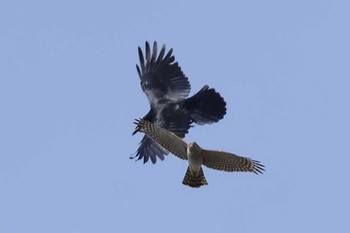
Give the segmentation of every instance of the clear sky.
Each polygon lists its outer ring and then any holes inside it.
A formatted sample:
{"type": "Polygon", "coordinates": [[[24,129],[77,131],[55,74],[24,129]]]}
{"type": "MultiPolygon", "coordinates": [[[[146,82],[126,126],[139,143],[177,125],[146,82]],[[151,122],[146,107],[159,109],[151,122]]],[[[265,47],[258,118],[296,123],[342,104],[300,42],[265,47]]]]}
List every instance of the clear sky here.
{"type": "Polygon", "coordinates": [[[350,58],[349,1],[199,1],[69,1],[4,1],[0,2],[0,233],[151,232],[285,232],[349,232],[350,162],[350,58]],[[170,155],[156,165],[128,159],[136,150],[142,134],[131,136],[134,127],[133,120],[147,113],[150,105],[140,87],[135,65],[138,61],[137,46],[144,46],[145,40],[154,41],[174,49],[174,54],[192,86],[191,96],[206,84],[220,92],[227,102],[227,115],[219,123],[192,128],[184,140],[198,142],[202,147],[229,151],[261,161],[267,167],[263,176],[246,173],[227,173],[204,168],[209,185],[198,189],[192,189],[181,184],[188,163],[170,155]]]}

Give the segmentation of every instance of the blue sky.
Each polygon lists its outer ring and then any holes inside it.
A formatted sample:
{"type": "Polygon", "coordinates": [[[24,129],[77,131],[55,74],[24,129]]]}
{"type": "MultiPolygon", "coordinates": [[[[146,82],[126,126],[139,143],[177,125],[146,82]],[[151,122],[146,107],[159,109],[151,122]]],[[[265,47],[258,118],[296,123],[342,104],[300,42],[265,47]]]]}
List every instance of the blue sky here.
{"type": "Polygon", "coordinates": [[[350,160],[349,140],[350,58],[349,1],[231,1],[151,1],[107,1],[1,1],[0,7],[0,233],[40,232],[190,232],[348,232],[350,160]],[[266,173],[258,176],[246,173],[226,173],[203,168],[209,185],[198,190],[181,185],[188,164],[171,155],[155,165],[130,160],[129,156],[135,152],[142,135],[131,136],[134,126],[133,119],[141,117],[150,109],[147,100],[140,87],[135,65],[138,61],[137,46],[144,46],[145,39],[174,48],[174,54],[192,85],[191,96],[206,84],[220,92],[227,102],[227,115],[219,123],[192,128],[185,141],[196,141],[203,147],[210,149],[221,149],[260,160],[266,167],[266,173]]]}

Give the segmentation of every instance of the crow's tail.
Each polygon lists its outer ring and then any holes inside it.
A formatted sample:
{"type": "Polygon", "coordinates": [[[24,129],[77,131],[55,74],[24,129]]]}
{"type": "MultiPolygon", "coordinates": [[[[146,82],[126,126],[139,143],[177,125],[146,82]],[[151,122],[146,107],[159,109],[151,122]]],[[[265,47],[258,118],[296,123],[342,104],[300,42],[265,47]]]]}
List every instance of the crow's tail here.
{"type": "Polygon", "coordinates": [[[219,93],[214,90],[216,89],[210,88],[206,84],[203,88],[194,95],[186,100],[184,106],[187,110],[191,112],[191,117],[194,122],[198,124],[210,124],[218,121],[223,118],[226,113],[226,103],[219,93]]]}

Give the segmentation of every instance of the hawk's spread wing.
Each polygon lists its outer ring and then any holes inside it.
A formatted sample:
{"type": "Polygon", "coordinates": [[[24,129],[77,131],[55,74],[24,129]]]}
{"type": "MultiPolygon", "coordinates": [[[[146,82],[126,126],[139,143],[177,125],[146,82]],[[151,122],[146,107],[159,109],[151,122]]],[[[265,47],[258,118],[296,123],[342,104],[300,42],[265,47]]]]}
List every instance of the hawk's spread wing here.
{"type": "Polygon", "coordinates": [[[151,54],[149,43],[146,41],[145,48],[145,58],[140,46],[138,49],[140,62],[140,66],[136,65],[137,70],[141,81],[141,86],[148,98],[151,107],[155,107],[159,102],[163,103],[169,101],[177,101],[181,99],[185,99],[189,94],[190,90],[190,85],[187,77],[183,73],[177,62],[174,62],[175,58],[172,54],[172,49],[164,56],[166,48],[164,44],[157,58],[157,43],[154,42],[152,54],[151,54]]]}
{"type": "MultiPolygon", "coordinates": [[[[189,113],[184,109],[179,109],[175,111],[163,109],[161,119],[160,117],[156,119],[150,117],[147,115],[142,119],[149,121],[158,126],[168,130],[180,137],[183,138],[188,131],[191,124],[191,118],[189,113]]],[[[168,151],[164,149],[161,145],[149,138],[146,133],[141,142],[135,156],[139,160],[143,159],[145,164],[149,159],[153,162],[151,163],[156,163],[157,157],[164,161],[164,155],[168,155],[168,151]]]]}
{"type": "Polygon", "coordinates": [[[139,120],[135,120],[135,124],[137,125],[136,129],[141,132],[143,132],[150,138],[156,142],[168,151],[173,154],[182,159],[187,159],[187,143],[184,141],[179,137],[173,133],[156,125],[155,125],[148,121],[141,119],[139,120]]]}
{"type": "Polygon", "coordinates": [[[264,166],[258,161],[252,160],[246,157],[242,157],[231,153],[220,151],[208,150],[202,149],[201,154],[203,157],[203,165],[213,169],[226,171],[233,172],[235,171],[240,172],[253,172],[257,174],[264,172],[264,166]]]}

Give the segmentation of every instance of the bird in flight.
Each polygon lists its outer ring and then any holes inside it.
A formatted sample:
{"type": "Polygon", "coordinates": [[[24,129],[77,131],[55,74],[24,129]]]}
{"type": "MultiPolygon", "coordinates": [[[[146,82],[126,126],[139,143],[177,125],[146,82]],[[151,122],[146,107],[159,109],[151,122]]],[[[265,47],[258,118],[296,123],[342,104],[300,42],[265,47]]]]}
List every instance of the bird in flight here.
{"type": "Polygon", "coordinates": [[[155,125],[148,121],[143,119],[140,119],[133,122],[137,125],[135,131],[142,132],[150,138],[159,144],[171,153],[180,158],[188,161],[189,165],[182,183],[191,187],[197,188],[203,185],[208,185],[201,166],[203,165],[209,168],[230,172],[252,172],[256,174],[262,173],[264,170],[264,166],[260,162],[246,157],[242,157],[234,154],[222,151],[210,150],[203,149],[195,142],[187,144],[187,143],[175,134],[157,125],[155,125]]]}
{"type": "MultiPolygon", "coordinates": [[[[206,85],[191,97],[187,98],[191,87],[187,77],[184,74],[175,58],[172,54],[172,48],[166,54],[166,48],[164,44],[158,55],[157,43],[154,42],[152,52],[148,42],[146,40],[145,47],[145,57],[140,46],[138,49],[140,65],[136,65],[137,70],[141,83],[141,87],[148,99],[150,106],[150,110],[142,119],[152,122],[154,124],[171,131],[181,138],[183,138],[193,123],[201,125],[217,122],[225,116],[226,112],[226,104],[224,100],[218,92],[206,85]]],[[[144,135],[134,156],[130,157],[131,159],[136,158],[146,163],[150,158],[154,165],[159,157],[162,161],[169,152],[160,145],[152,140],[146,135],[144,135]]],[[[133,136],[137,131],[135,129],[133,136]]]]}

